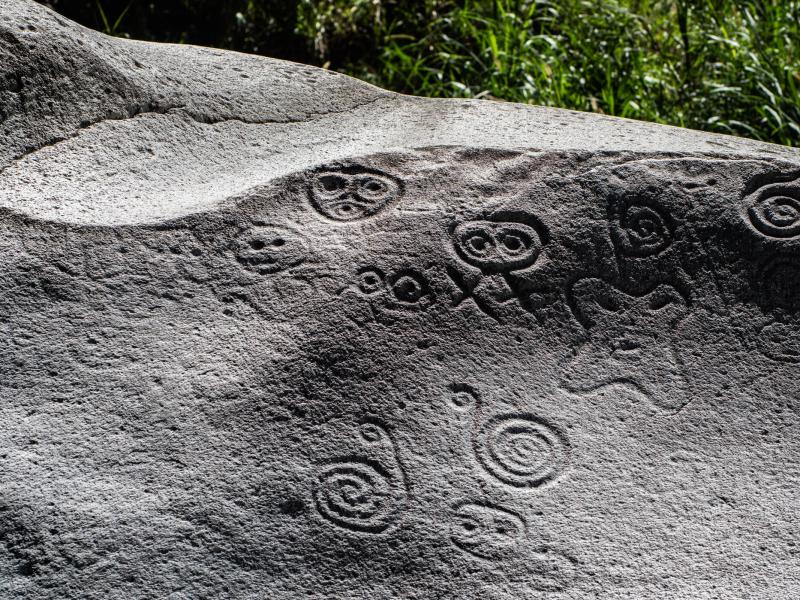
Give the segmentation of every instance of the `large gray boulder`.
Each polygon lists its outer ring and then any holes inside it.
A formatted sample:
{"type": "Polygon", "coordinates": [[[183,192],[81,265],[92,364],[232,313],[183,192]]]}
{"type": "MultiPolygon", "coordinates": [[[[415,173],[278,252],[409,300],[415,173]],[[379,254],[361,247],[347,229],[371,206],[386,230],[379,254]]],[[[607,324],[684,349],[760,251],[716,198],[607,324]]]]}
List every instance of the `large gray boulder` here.
{"type": "Polygon", "coordinates": [[[752,141],[575,112],[491,102],[434,100],[396,95],[331,72],[284,62],[206,49],[115,40],[77,26],[28,0],[1,0],[0,25],[0,598],[125,598],[513,599],[520,598],[798,598],[800,583],[800,152],[752,141]]]}

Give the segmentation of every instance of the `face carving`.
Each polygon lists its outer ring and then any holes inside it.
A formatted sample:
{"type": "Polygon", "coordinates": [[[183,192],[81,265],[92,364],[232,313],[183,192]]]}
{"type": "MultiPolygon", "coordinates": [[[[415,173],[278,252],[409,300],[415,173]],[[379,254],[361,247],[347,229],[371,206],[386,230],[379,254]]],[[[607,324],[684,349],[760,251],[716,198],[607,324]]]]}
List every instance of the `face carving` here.
{"type": "Polygon", "coordinates": [[[450,530],[451,539],[458,548],[477,557],[489,560],[495,560],[508,557],[519,551],[519,547],[525,535],[525,524],[520,517],[508,510],[483,504],[471,503],[463,503],[455,506],[451,517],[450,530]]]}
{"type": "Polygon", "coordinates": [[[527,224],[515,222],[497,222],[485,220],[464,222],[456,227],[453,237],[455,247],[460,257],[469,264],[489,273],[504,273],[525,268],[533,264],[538,257],[541,250],[541,240],[537,231],[527,224]]]}
{"type": "Polygon", "coordinates": [[[391,176],[376,171],[357,168],[348,168],[344,169],[320,171],[314,175],[309,194],[312,205],[321,214],[331,219],[344,222],[361,220],[375,215],[400,196],[401,188],[399,181],[391,176]]]}
{"type": "Polygon", "coordinates": [[[300,264],[305,261],[308,251],[307,243],[303,236],[297,232],[285,227],[270,225],[261,225],[249,229],[238,236],[234,243],[234,250],[238,261],[245,266],[262,274],[270,274],[280,272],[300,264]]]}

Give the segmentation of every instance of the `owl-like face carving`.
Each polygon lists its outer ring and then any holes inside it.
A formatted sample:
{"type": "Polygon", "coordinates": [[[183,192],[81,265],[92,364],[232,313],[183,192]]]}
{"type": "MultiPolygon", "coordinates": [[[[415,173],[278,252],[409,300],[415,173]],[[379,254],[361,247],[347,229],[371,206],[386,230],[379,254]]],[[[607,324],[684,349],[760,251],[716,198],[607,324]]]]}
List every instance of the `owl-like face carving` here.
{"type": "Polygon", "coordinates": [[[508,272],[530,266],[536,261],[541,250],[541,240],[537,231],[531,226],[517,222],[499,222],[484,220],[464,222],[454,230],[454,243],[457,251],[464,261],[487,272],[508,272]]]}
{"type": "Polygon", "coordinates": [[[393,177],[372,170],[348,168],[348,169],[322,171],[315,174],[310,191],[310,199],[313,206],[319,213],[333,220],[346,222],[364,219],[375,215],[400,196],[401,188],[400,183],[393,177]]]}

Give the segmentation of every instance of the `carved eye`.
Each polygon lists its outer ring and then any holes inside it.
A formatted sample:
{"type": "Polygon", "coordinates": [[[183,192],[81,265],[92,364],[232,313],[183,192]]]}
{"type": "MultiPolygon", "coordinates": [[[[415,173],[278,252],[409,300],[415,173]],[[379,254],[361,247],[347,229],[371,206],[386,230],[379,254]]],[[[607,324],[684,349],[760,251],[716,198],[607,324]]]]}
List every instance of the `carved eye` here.
{"type": "Polygon", "coordinates": [[[607,312],[615,313],[621,311],[623,307],[619,299],[609,294],[597,294],[594,298],[595,304],[601,309],[607,312]]]}
{"type": "Polygon", "coordinates": [[[373,294],[379,291],[383,286],[383,278],[379,272],[372,270],[368,270],[361,273],[359,277],[358,286],[361,291],[366,294],[373,294]]]}
{"type": "Polygon", "coordinates": [[[318,178],[318,186],[324,193],[336,193],[344,190],[348,184],[344,177],[337,175],[330,174],[328,175],[324,175],[318,178]]]}
{"type": "Polygon", "coordinates": [[[470,537],[474,536],[479,533],[480,528],[478,523],[476,521],[472,516],[464,516],[466,517],[459,525],[462,532],[466,537],[470,537]]]}
{"type": "Polygon", "coordinates": [[[385,194],[388,190],[388,186],[382,181],[374,177],[365,177],[360,182],[359,191],[364,195],[368,197],[379,197],[385,194]]]}
{"type": "Polygon", "coordinates": [[[800,235],[800,199],[786,195],[775,195],[763,199],[749,209],[750,219],[755,228],[765,235],[778,238],[790,238],[800,235]]]}
{"type": "Polygon", "coordinates": [[[253,250],[258,251],[273,249],[278,249],[282,247],[286,244],[286,240],[281,237],[276,237],[274,238],[269,238],[265,239],[261,238],[254,238],[249,241],[249,245],[253,250]]]}
{"type": "Polygon", "coordinates": [[[495,530],[497,534],[509,537],[513,537],[516,533],[516,528],[514,524],[506,521],[498,520],[495,524],[495,530]]]}
{"type": "Polygon", "coordinates": [[[462,408],[468,406],[473,402],[473,398],[468,392],[464,391],[460,391],[454,393],[451,399],[452,404],[458,408],[462,408]]]}
{"type": "Polygon", "coordinates": [[[411,276],[406,275],[399,278],[394,284],[392,289],[395,296],[399,301],[410,303],[414,303],[420,300],[424,294],[423,286],[411,276]]]}
{"type": "Polygon", "coordinates": [[[361,426],[360,431],[363,438],[365,440],[372,443],[377,441],[381,439],[382,435],[380,428],[375,425],[370,423],[366,423],[361,426]]]}
{"type": "Polygon", "coordinates": [[[485,256],[491,252],[494,246],[494,242],[487,232],[475,232],[465,240],[464,247],[469,253],[479,257],[485,256]]]}
{"type": "Polygon", "coordinates": [[[509,232],[502,236],[501,242],[506,254],[515,255],[521,254],[527,251],[531,244],[531,238],[522,232],[509,232]]]}

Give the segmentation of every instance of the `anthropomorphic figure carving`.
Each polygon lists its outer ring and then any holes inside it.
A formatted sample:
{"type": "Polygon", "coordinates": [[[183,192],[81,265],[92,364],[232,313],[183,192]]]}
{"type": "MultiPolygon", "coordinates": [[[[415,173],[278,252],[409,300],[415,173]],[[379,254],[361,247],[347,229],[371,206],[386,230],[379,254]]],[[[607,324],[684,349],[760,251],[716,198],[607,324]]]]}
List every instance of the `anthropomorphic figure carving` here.
{"type": "Polygon", "coordinates": [[[663,284],[643,296],[629,295],[601,280],[592,278],[578,281],[572,289],[576,317],[587,327],[590,336],[567,365],[564,374],[564,387],[575,392],[590,392],[609,384],[620,383],[629,385],[645,395],[658,407],[666,410],[677,411],[687,403],[686,386],[681,364],[672,344],[673,329],[687,312],[687,301],[674,287],[663,284]]]}
{"type": "Polygon", "coordinates": [[[463,222],[455,226],[452,232],[453,245],[460,260],[459,268],[448,268],[449,274],[461,291],[461,297],[454,302],[455,307],[470,298],[481,311],[500,321],[507,308],[519,298],[514,273],[530,268],[537,262],[544,243],[539,225],[534,219],[517,215],[506,215],[498,214],[488,219],[463,222]]]}

